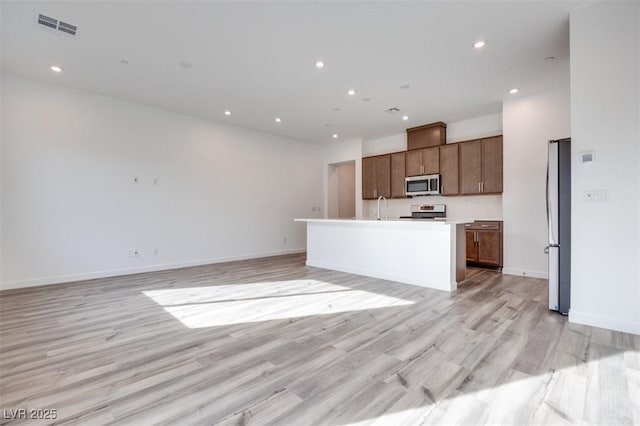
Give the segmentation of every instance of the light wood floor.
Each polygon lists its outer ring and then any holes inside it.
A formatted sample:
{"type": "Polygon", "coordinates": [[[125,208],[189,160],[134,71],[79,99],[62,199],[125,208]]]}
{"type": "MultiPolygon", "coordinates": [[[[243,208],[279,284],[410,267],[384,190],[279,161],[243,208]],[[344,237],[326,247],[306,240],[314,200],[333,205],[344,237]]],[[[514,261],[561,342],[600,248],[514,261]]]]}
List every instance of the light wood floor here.
{"type": "MultiPolygon", "coordinates": [[[[4,292],[0,293],[0,361],[1,409],[57,409],[59,424],[237,424],[241,425],[374,424],[378,425],[427,424],[602,424],[640,424],[640,337],[573,324],[546,309],[546,280],[505,276],[491,271],[469,269],[468,278],[454,294],[336,272],[306,267],[302,254],[4,292]]],[[[2,423],[20,423],[1,418],[2,423]]]]}

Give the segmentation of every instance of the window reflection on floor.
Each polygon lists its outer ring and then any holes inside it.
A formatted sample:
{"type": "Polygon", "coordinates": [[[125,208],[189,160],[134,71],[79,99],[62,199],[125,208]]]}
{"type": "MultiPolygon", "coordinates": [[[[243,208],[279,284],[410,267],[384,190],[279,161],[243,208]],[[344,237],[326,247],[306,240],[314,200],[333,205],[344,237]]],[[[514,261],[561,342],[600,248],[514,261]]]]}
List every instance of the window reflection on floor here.
{"type": "Polygon", "coordinates": [[[190,328],[200,328],[254,322],[373,309],[414,304],[412,301],[315,280],[292,280],[286,281],[243,284],[147,291],[142,292],[186,326],[190,328]]]}

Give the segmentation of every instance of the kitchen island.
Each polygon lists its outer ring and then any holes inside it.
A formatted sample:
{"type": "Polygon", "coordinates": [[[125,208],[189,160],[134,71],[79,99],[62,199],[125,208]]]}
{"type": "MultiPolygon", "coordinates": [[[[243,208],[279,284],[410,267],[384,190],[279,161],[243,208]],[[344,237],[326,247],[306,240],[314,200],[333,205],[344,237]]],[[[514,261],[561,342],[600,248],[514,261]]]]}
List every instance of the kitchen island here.
{"type": "Polygon", "coordinates": [[[307,265],[317,267],[400,282],[425,287],[449,291],[456,290],[458,282],[465,278],[465,232],[464,225],[469,220],[428,220],[394,219],[377,220],[373,219],[294,219],[307,224],[307,265]]]}

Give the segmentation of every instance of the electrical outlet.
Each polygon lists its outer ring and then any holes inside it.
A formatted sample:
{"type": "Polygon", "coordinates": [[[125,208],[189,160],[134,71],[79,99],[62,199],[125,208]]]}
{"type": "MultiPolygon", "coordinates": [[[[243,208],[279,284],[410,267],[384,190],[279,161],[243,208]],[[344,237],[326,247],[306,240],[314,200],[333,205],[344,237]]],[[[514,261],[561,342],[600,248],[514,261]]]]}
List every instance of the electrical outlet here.
{"type": "Polygon", "coordinates": [[[134,184],[136,184],[140,183],[140,178],[136,176],[134,176],[132,180],[133,185],[134,184]]]}
{"type": "Polygon", "coordinates": [[[312,212],[315,212],[316,211],[316,207],[314,206],[312,206],[312,212]]]}
{"type": "Polygon", "coordinates": [[[159,248],[154,248],[153,252],[154,256],[160,255],[159,254],[159,248]]]}
{"type": "Polygon", "coordinates": [[[286,244],[287,243],[287,239],[285,236],[283,239],[283,244],[286,244]]]}
{"type": "Polygon", "coordinates": [[[320,212],[322,211],[321,206],[317,206],[317,211],[320,212]]]}
{"type": "Polygon", "coordinates": [[[128,251],[128,256],[131,257],[139,257],[140,255],[140,251],[137,249],[132,249],[128,251]]]}
{"type": "Polygon", "coordinates": [[[155,185],[159,185],[159,177],[158,179],[157,177],[153,179],[153,184],[155,185]]]}

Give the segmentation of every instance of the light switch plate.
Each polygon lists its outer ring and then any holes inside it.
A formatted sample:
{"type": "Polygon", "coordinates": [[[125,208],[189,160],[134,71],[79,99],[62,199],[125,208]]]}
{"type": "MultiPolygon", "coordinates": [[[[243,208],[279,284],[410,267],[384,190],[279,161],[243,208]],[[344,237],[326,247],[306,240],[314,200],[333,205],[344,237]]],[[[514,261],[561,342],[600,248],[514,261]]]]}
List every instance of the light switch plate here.
{"type": "Polygon", "coordinates": [[[580,153],[580,162],[583,164],[594,163],[595,161],[595,151],[585,151],[580,153]]]}

